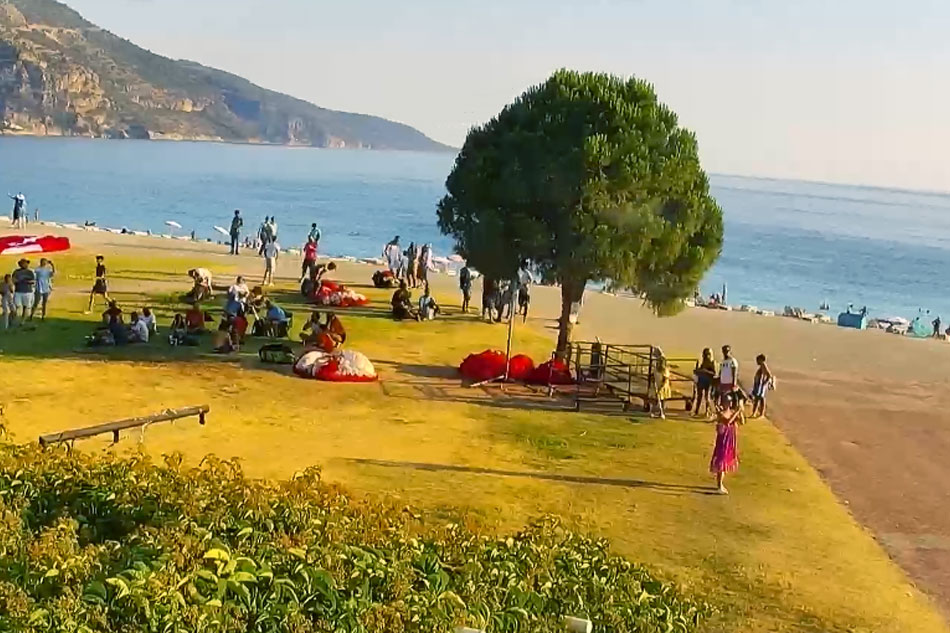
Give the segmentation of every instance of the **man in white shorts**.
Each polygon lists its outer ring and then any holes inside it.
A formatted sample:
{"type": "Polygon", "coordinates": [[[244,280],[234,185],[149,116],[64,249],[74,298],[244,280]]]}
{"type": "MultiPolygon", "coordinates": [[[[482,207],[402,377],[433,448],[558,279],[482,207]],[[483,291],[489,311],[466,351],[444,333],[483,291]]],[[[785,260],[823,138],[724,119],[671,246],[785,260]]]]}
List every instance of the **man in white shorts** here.
{"type": "Polygon", "coordinates": [[[18,263],[18,267],[12,274],[12,281],[14,285],[14,314],[18,311],[20,314],[19,323],[23,323],[26,319],[34,304],[35,284],[36,280],[34,271],[29,268],[29,260],[25,259],[21,259],[18,263]]]}
{"type": "Polygon", "coordinates": [[[263,254],[265,259],[265,270],[262,285],[274,286],[273,278],[276,265],[280,250],[279,244],[275,241],[271,241],[266,243],[263,250],[263,254]]]}

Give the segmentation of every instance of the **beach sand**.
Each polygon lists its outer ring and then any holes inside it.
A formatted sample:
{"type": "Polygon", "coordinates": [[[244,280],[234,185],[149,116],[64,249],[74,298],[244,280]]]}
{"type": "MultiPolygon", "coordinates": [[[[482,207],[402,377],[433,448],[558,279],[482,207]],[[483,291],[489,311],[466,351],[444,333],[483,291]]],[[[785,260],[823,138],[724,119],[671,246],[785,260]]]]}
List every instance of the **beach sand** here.
{"type": "MultiPolygon", "coordinates": [[[[659,344],[670,356],[698,355],[702,348],[730,344],[740,362],[743,383],[751,383],[755,354],[764,353],[778,379],[778,389],[770,395],[770,417],[830,484],[833,490],[922,589],[934,596],[945,611],[950,611],[950,446],[949,397],[943,390],[950,372],[950,344],[929,340],[912,340],[876,331],[862,332],[784,318],[692,308],[675,317],[659,319],[634,298],[588,293],[574,337],[578,340],[600,337],[604,342],[659,344]]],[[[110,253],[121,251],[168,254],[169,250],[215,252],[256,281],[263,269],[262,262],[253,256],[226,258],[226,247],[219,245],[31,226],[26,234],[63,234],[84,247],[110,253]]],[[[533,287],[530,324],[555,336],[554,322],[560,303],[557,288],[533,287]]],[[[445,275],[430,275],[434,291],[445,297],[455,291],[456,278],[445,275]]],[[[278,273],[292,277],[299,269],[299,257],[287,255],[281,259],[278,273]]],[[[472,304],[481,305],[477,288],[472,304]]]]}

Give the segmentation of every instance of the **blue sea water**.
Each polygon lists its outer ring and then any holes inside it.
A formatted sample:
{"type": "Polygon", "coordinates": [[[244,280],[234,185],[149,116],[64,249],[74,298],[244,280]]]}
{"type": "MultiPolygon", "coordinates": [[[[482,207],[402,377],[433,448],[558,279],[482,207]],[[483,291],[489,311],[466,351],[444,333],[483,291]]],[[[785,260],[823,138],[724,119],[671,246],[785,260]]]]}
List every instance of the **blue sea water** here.
{"type": "MultiPolygon", "coordinates": [[[[21,138],[0,138],[0,192],[25,193],[30,211],[40,206],[42,219],[69,222],[95,221],[98,225],[169,233],[164,221],[173,220],[202,237],[219,239],[212,226],[226,226],[234,208],[242,208],[247,230],[254,230],[265,215],[277,215],[283,245],[299,244],[314,220],[323,229],[322,253],[377,257],[384,243],[398,233],[403,241],[432,242],[437,253],[450,254],[452,242],[437,231],[435,209],[455,157],[445,154],[349,151],[222,144],[21,138]]],[[[826,299],[836,312],[850,303],[868,306],[872,314],[914,316],[921,307],[950,317],[944,279],[950,267],[950,195],[879,188],[712,175],[712,191],[725,212],[726,235],[722,257],[701,285],[707,295],[728,282],[729,302],[778,309],[790,303],[813,311],[826,299]]]]}

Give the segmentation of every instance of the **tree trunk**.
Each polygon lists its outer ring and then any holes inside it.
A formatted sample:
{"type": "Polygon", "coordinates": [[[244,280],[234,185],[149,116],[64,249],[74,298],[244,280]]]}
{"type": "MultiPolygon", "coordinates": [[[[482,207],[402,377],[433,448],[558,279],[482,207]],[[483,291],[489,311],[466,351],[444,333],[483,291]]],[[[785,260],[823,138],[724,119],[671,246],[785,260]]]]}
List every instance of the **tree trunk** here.
{"type": "Polygon", "coordinates": [[[573,326],[570,320],[571,308],[573,303],[581,300],[586,285],[586,281],[573,281],[563,280],[561,287],[561,291],[562,307],[559,322],[559,332],[556,351],[557,357],[563,359],[566,355],[568,344],[570,343],[573,326]]]}

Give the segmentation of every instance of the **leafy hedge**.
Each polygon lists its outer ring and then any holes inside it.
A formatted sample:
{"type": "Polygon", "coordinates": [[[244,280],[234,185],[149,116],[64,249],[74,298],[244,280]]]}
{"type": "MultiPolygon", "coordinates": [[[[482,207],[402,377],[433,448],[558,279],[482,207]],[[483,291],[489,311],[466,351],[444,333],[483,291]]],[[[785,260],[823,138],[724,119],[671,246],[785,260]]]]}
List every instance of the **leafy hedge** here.
{"type": "Polygon", "coordinates": [[[427,527],[406,509],[352,501],[340,488],[320,482],[319,470],[312,469],[289,481],[277,483],[246,479],[237,463],[207,457],[198,468],[183,468],[180,457],[167,457],[162,467],[144,457],[122,458],[2,444],[0,448],[0,631],[150,632],[289,631],[432,633],[463,625],[495,631],[562,632],[564,615],[589,617],[599,632],[692,631],[709,608],[680,596],[636,565],[610,554],[605,541],[586,538],[562,529],[554,519],[544,519],[519,534],[504,538],[483,536],[461,526],[427,527]]]}

